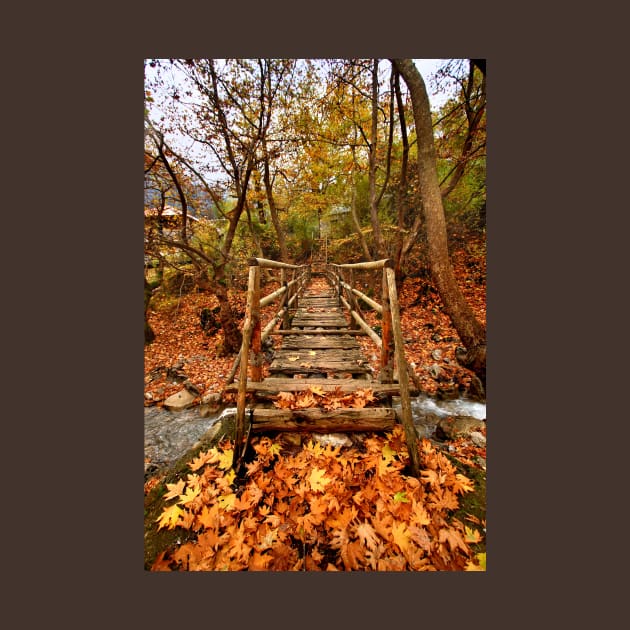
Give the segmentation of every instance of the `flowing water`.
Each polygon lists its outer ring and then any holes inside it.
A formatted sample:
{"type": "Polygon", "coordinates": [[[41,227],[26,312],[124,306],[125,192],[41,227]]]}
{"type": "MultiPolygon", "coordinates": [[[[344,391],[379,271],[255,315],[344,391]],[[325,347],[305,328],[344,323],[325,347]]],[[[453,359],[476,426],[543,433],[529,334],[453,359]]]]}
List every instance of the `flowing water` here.
{"type": "Polygon", "coordinates": [[[486,416],[486,404],[465,399],[439,400],[424,395],[420,395],[411,399],[411,407],[414,424],[417,428],[419,437],[432,438],[435,434],[437,423],[441,418],[449,416],[462,416],[471,417],[480,420],[485,420],[486,416]]]}
{"type": "MultiPolygon", "coordinates": [[[[145,472],[173,463],[195,444],[212,426],[226,416],[235,415],[236,408],[228,407],[206,418],[200,417],[197,407],[178,412],[172,412],[160,407],[145,407],[144,412],[144,441],[145,459],[149,460],[145,465],[145,472]]],[[[439,400],[424,396],[412,397],[411,406],[415,423],[422,437],[429,437],[434,434],[436,423],[426,420],[428,413],[438,418],[448,416],[467,416],[484,420],[486,416],[486,404],[463,399],[439,400]]]]}
{"type": "Polygon", "coordinates": [[[236,408],[229,407],[206,418],[200,417],[198,408],[194,407],[180,412],[171,412],[161,407],[146,407],[144,411],[144,442],[145,460],[149,460],[145,465],[145,469],[159,467],[173,463],[195,444],[211,427],[225,416],[236,413],[236,408]]]}
{"type": "Polygon", "coordinates": [[[438,400],[425,396],[419,396],[412,399],[412,414],[416,415],[429,413],[434,414],[440,417],[453,416],[467,416],[482,420],[486,418],[486,404],[465,399],[442,400],[438,400]]]}

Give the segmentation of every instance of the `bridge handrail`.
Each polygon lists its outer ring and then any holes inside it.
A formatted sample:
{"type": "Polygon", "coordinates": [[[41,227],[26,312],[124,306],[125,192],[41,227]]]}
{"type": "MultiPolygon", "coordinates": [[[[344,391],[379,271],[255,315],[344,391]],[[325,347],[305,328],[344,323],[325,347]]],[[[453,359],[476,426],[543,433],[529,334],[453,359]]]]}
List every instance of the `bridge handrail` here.
{"type": "Polygon", "coordinates": [[[393,267],[393,261],[390,259],[382,259],[377,261],[373,261],[356,263],[350,263],[340,264],[328,263],[333,267],[337,267],[347,269],[362,269],[366,270],[375,269],[380,269],[389,266],[393,267]]]}
{"type": "MultiPolygon", "coordinates": [[[[340,301],[350,313],[356,324],[366,332],[381,350],[380,371],[379,376],[381,383],[392,383],[394,379],[394,364],[398,369],[398,380],[400,392],[402,421],[410,454],[412,471],[418,476],[420,468],[416,431],[412,421],[409,382],[409,367],[405,356],[395,275],[391,258],[370,262],[326,265],[326,274],[331,280],[340,301]],[[354,270],[382,270],[382,305],[352,287],[352,277],[354,270]],[[358,305],[357,296],[382,315],[381,337],[365,321],[358,305]],[[350,282],[344,277],[347,271],[350,282]],[[343,296],[344,289],[348,300],[343,296]]],[[[281,318],[288,324],[288,309],[311,276],[311,265],[294,265],[261,258],[250,258],[246,315],[243,331],[243,342],[233,368],[233,377],[240,359],[234,456],[236,467],[240,468],[247,445],[252,422],[246,420],[246,397],[249,368],[251,364],[251,381],[257,382],[262,381],[262,342],[281,318]],[[282,271],[282,287],[261,300],[260,293],[260,268],[276,268],[282,271]],[[260,311],[262,303],[267,304],[282,296],[280,309],[265,328],[261,330],[260,311]],[[288,270],[293,270],[292,287],[287,281],[288,270]],[[300,276],[296,277],[297,270],[301,270],[300,276]],[[250,347],[253,354],[250,362],[250,347]]]]}
{"type": "Polygon", "coordinates": [[[294,265],[277,261],[261,258],[253,257],[248,260],[249,267],[256,266],[267,268],[277,268],[290,269],[294,270],[306,268],[310,265],[294,265]]]}
{"type": "Polygon", "coordinates": [[[349,264],[328,264],[327,273],[341,302],[359,327],[367,333],[381,351],[379,379],[381,383],[391,383],[394,379],[394,366],[398,367],[398,380],[400,391],[402,421],[412,462],[412,470],[419,471],[419,455],[415,447],[417,435],[412,419],[409,383],[409,376],[414,374],[409,367],[405,355],[394,266],[390,258],[378,261],[349,264]],[[382,270],[382,303],[380,304],[353,287],[353,270],[382,270]],[[382,319],[381,336],[364,320],[356,298],[360,298],[380,314],[382,319]],[[345,289],[347,299],[342,295],[345,289]],[[346,273],[349,277],[347,282],[345,277],[346,273]]]}

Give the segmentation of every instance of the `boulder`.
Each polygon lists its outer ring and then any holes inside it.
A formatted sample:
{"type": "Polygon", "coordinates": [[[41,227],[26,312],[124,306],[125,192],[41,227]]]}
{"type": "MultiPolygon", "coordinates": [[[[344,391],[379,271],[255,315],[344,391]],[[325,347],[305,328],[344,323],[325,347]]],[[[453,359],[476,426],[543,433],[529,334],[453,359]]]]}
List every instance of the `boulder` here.
{"type": "Polygon", "coordinates": [[[206,392],[201,399],[201,403],[199,407],[199,413],[201,417],[205,418],[219,411],[221,406],[221,394],[212,392],[206,392]]]}
{"type": "Polygon", "coordinates": [[[482,448],[486,446],[486,437],[481,433],[477,431],[472,431],[469,435],[470,439],[475,446],[482,448]]]}
{"type": "Polygon", "coordinates": [[[313,439],[323,445],[331,445],[333,448],[341,446],[349,447],[353,445],[352,441],[347,435],[339,433],[333,433],[329,434],[313,434],[313,439]]]}
{"type": "Polygon", "coordinates": [[[195,396],[195,397],[201,395],[201,391],[199,389],[192,381],[188,380],[186,380],[183,384],[184,388],[189,392],[195,396]]]}
{"type": "Polygon", "coordinates": [[[185,389],[182,390],[172,395],[163,402],[163,407],[171,411],[181,411],[190,407],[195,399],[194,395],[185,389]]]}
{"type": "Polygon", "coordinates": [[[466,416],[448,416],[440,419],[436,428],[436,436],[440,439],[454,439],[461,436],[469,436],[472,432],[476,432],[485,427],[485,421],[466,416]]]}
{"type": "Polygon", "coordinates": [[[214,392],[208,391],[204,393],[204,394],[201,400],[201,404],[214,404],[219,405],[221,401],[221,394],[214,392]]]}

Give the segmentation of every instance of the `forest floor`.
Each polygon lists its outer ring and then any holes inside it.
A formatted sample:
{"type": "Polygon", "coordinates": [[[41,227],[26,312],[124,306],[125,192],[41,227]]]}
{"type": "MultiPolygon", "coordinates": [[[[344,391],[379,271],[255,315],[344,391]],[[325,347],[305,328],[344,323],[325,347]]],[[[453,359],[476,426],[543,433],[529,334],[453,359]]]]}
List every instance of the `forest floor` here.
{"type": "MultiPolygon", "coordinates": [[[[169,469],[145,481],[145,569],[158,570],[485,570],[485,468],[479,467],[477,456],[485,457],[485,450],[460,437],[443,444],[423,439],[419,450],[423,469],[420,481],[407,474],[408,451],[399,427],[389,434],[372,434],[343,448],[305,435],[298,440],[291,436],[257,437],[251,443],[257,457],[246,464],[247,472],[236,479],[230,466],[231,446],[229,440],[201,445],[169,469]]],[[[206,292],[188,292],[174,297],[154,295],[148,317],[156,339],[145,347],[145,405],[160,405],[168,396],[181,390],[184,379],[201,393],[222,391],[235,357],[218,357],[223,338],[220,330],[203,330],[200,323],[200,310],[218,307],[216,297],[206,292]]],[[[426,273],[406,277],[398,290],[405,351],[424,393],[445,398],[468,395],[472,374],[456,362],[455,349],[461,343],[426,273]]],[[[486,323],[486,254],[484,237],[467,235],[451,241],[451,259],[463,293],[479,320],[486,323]]],[[[242,320],[245,311],[246,283],[241,280],[231,290],[230,301],[242,320]]],[[[371,339],[358,337],[376,374],[378,351],[371,339]]],[[[274,305],[263,310],[263,326],[273,315],[274,305]]],[[[374,312],[365,311],[369,323],[379,325],[374,312]]],[[[265,295],[279,285],[270,281],[262,290],[265,295]]],[[[369,293],[370,281],[367,277],[362,290],[369,293]]],[[[410,269],[424,269],[421,259],[410,269]]]]}

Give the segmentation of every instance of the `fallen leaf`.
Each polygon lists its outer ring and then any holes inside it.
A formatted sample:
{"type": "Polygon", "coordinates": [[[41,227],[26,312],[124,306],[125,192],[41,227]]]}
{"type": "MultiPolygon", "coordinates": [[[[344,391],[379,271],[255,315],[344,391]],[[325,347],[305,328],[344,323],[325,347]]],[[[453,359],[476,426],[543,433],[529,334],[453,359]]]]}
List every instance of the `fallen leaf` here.
{"type": "Polygon", "coordinates": [[[323,491],[326,486],[331,482],[331,479],[324,476],[326,471],[322,469],[317,468],[313,468],[313,469],[309,478],[309,482],[311,489],[316,492],[319,491],[323,491]]]}
{"type": "Polygon", "coordinates": [[[219,462],[218,466],[222,469],[227,469],[232,466],[233,458],[233,449],[229,449],[219,455],[219,462]]]}
{"type": "Polygon", "coordinates": [[[231,493],[229,494],[218,497],[217,502],[220,507],[226,510],[232,510],[234,507],[236,499],[236,494],[231,493]]]}
{"type": "Polygon", "coordinates": [[[155,521],[159,523],[158,530],[164,527],[169,529],[173,529],[177,525],[180,518],[184,513],[182,509],[176,504],[164,509],[160,517],[155,521]]]}
{"type": "Polygon", "coordinates": [[[185,480],[181,479],[176,483],[167,483],[166,486],[169,492],[163,496],[164,500],[168,500],[177,497],[181,494],[184,489],[185,485],[185,480]]]}
{"type": "Polygon", "coordinates": [[[368,549],[373,550],[375,549],[378,543],[378,537],[372,526],[366,521],[365,521],[356,527],[356,532],[359,539],[368,549]]]}
{"type": "Polygon", "coordinates": [[[409,547],[410,533],[405,523],[399,523],[394,521],[392,525],[392,537],[394,541],[403,552],[409,547]]]}

